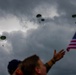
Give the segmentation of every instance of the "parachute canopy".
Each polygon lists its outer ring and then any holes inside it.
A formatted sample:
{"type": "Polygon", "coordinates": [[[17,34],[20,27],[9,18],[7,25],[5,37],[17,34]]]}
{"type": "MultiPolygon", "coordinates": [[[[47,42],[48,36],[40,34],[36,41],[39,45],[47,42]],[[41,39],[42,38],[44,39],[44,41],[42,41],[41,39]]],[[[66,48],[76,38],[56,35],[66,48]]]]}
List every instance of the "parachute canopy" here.
{"type": "Polygon", "coordinates": [[[72,17],[75,18],[76,16],[76,14],[73,14],[72,17]]]}
{"type": "Polygon", "coordinates": [[[7,37],[2,35],[0,38],[1,40],[5,40],[6,38],[7,37]]]}
{"type": "Polygon", "coordinates": [[[39,18],[43,16],[41,14],[37,14],[36,17],[39,18]]]}

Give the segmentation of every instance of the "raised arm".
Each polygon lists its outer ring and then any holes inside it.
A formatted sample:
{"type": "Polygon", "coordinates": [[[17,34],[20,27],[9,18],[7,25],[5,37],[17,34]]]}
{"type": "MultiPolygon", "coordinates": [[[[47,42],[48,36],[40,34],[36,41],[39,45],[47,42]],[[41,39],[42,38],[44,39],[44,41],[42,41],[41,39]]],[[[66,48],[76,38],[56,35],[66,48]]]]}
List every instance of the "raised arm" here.
{"type": "Polygon", "coordinates": [[[55,49],[54,52],[54,54],[52,59],[45,64],[47,72],[48,72],[55,63],[64,57],[65,53],[65,51],[63,49],[61,50],[57,53],[55,49]]]}

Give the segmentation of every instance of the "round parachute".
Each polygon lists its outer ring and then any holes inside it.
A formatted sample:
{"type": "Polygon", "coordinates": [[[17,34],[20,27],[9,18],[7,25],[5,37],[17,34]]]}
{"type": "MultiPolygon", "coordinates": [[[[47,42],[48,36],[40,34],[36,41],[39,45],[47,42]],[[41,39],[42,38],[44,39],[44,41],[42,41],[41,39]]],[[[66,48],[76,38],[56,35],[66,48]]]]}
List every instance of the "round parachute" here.
{"type": "Polygon", "coordinates": [[[39,18],[43,16],[41,14],[37,14],[36,17],[39,18]]]}
{"type": "Polygon", "coordinates": [[[76,18],[76,14],[73,14],[72,17],[75,18],[76,18]]]}
{"type": "Polygon", "coordinates": [[[6,38],[6,36],[1,36],[0,38],[1,40],[5,40],[6,38]]]}

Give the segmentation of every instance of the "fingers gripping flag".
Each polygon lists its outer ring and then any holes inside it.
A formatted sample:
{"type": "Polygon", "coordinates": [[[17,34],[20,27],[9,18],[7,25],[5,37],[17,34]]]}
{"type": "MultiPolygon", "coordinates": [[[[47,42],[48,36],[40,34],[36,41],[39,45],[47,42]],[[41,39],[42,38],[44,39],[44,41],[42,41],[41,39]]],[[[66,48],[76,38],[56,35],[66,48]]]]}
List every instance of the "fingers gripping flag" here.
{"type": "Polygon", "coordinates": [[[67,48],[67,52],[68,51],[71,49],[76,49],[76,31],[71,41],[70,42],[70,43],[67,48]]]}

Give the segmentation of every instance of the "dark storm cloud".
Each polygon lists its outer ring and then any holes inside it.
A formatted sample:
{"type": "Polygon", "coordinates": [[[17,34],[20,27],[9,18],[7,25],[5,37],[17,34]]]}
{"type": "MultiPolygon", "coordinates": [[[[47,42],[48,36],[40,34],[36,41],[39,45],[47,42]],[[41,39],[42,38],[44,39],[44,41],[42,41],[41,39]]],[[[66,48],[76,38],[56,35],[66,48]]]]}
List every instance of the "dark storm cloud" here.
{"type": "MultiPolygon", "coordinates": [[[[27,15],[28,14],[28,15],[31,15],[32,10],[38,5],[41,1],[38,1],[38,0],[32,0],[31,3],[30,0],[0,0],[0,9],[2,12],[1,13],[5,13],[3,14],[4,15],[4,14],[13,14],[17,16],[27,15]]],[[[43,1],[43,0],[42,1],[43,1]]]]}
{"type": "MultiPolygon", "coordinates": [[[[3,52],[1,57],[5,57],[0,61],[4,63],[1,64],[5,64],[5,66],[1,66],[0,68],[4,68],[2,69],[6,71],[7,74],[7,70],[5,70],[5,67],[7,67],[8,62],[13,59],[15,58],[23,60],[21,59],[23,59],[27,57],[28,56],[33,55],[31,54],[36,54],[40,56],[42,60],[43,58],[44,62],[48,61],[49,59],[53,57],[53,50],[56,49],[57,49],[57,53],[61,48],[62,50],[62,47],[66,48],[66,46],[65,46],[67,42],[68,38],[67,37],[69,35],[71,37],[69,34],[67,36],[67,33],[65,34],[66,30],[65,33],[63,30],[56,28],[58,29],[53,30],[54,26],[53,24],[52,27],[53,25],[52,29],[50,25],[43,27],[39,27],[39,28],[35,30],[31,30],[27,31],[27,34],[24,33],[20,31],[14,31],[9,33],[5,32],[2,34],[6,35],[7,39],[8,42],[11,43],[12,47],[12,50],[8,55],[7,51],[5,54],[4,52],[6,51],[3,52]],[[58,32],[60,35],[57,36],[58,32]],[[65,36],[65,39],[64,37],[65,36]]],[[[74,65],[76,64],[72,62],[74,60],[72,59],[74,55],[75,58],[75,52],[73,53],[72,54],[70,53],[71,54],[67,53],[67,56],[66,54],[65,58],[58,62],[56,64],[51,70],[49,73],[49,75],[51,74],[55,75],[56,74],[60,74],[58,75],[63,74],[61,75],[65,74],[65,75],[71,71],[74,73],[75,73],[74,69],[75,69],[74,65]],[[73,66],[68,66],[71,64],[73,64],[73,66]],[[68,71],[62,71],[64,70],[70,70],[68,71]],[[63,63],[64,62],[66,63],[63,63]]]]}
{"type": "MultiPolygon", "coordinates": [[[[53,50],[56,49],[57,49],[57,53],[60,49],[64,48],[65,50],[67,46],[73,35],[75,31],[74,29],[73,31],[71,30],[75,28],[74,20],[75,21],[72,17],[71,17],[73,13],[76,13],[75,7],[76,8],[75,4],[73,4],[75,1],[76,0],[73,0],[73,3],[70,1],[72,0],[45,0],[47,1],[43,0],[31,0],[33,1],[27,0],[0,0],[0,16],[3,17],[4,17],[9,14],[12,14],[19,17],[27,16],[30,17],[28,16],[33,16],[32,13],[34,8],[40,4],[44,3],[43,2],[47,3],[46,2],[50,4],[55,3],[57,4],[57,8],[58,14],[61,15],[57,17],[55,16],[53,21],[51,18],[46,18],[44,24],[46,25],[43,25],[43,23],[39,24],[40,25],[37,29],[33,30],[33,29],[27,31],[27,34],[21,31],[14,31],[9,33],[7,32],[2,33],[5,34],[7,38],[7,42],[11,44],[12,46],[12,50],[8,52],[3,49],[5,48],[1,47],[0,48],[0,74],[2,75],[6,75],[4,74],[8,75],[7,69],[7,65],[9,61],[15,58],[20,59],[21,59],[21,60],[30,55],[34,54],[38,54],[44,61],[45,62],[49,60],[51,57],[52,59],[53,54],[53,50]]],[[[68,75],[66,74],[70,75],[74,75],[76,74],[75,69],[76,68],[75,64],[76,60],[75,57],[76,55],[74,51],[70,51],[72,52],[66,53],[66,56],[60,61],[56,63],[56,64],[51,70],[48,75],[62,75],[60,74],[65,75],[63,74],[68,75]]],[[[43,12],[45,12],[44,10],[43,12]]]]}
{"type": "Polygon", "coordinates": [[[0,69],[2,69],[0,73],[5,73],[6,72],[7,74],[7,65],[9,61],[15,58],[23,60],[21,59],[23,59],[28,56],[33,54],[37,54],[43,59],[45,55],[47,55],[48,52],[49,54],[48,50],[44,50],[46,49],[48,49],[44,47],[43,44],[38,43],[38,40],[36,38],[36,33],[34,38],[34,36],[31,36],[31,39],[30,36],[30,35],[34,35],[33,31],[30,31],[33,33],[28,33],[28,35],[24,35],[26,34],[20,31],[16,32],[13,32],[9,33],[5,32],[2,34],[6,35],[7,39],[7,42],[10,43],[11,43],[12,47],[12,51],[9,53],[7,52],[3,49],[1,49],[2,47],[0,49],[2,54],[2,56],[0,53],[0,55],[2,58],[0,61],[1,62],[0,69]],[[5,70],[5,72],[2,71],[5,70]],[[6,65],[3,65],[4,64],[6,65]]]}
{"type": "Polygon", "coordinates": [[[35,18],[35,15],[33,15],[36,14],[35,12],[34,14],[32,13],[34,11],[35,7],[36,7],[42,4],[43,3],[47,3],[51,5],[51,4],[56,3],[57,5],[57,11],[60,16],[60,17],[55,18],[54,21],[55,22],[59,22],[63,23],[68,22],[68,24],[73,26],[74,24],[75,26],[75,21],[76,19],[74,19],[72,18],[72,14],[76,13],[75,6],[76,8],[76,5],[72,3],[76,2],[74,1],[76,0],[71,1],[71,0],[68,1],[64,0],[65,1],[61,0],[53,0],[55,1],[51,0],[46,1],[44,0],[39,1],[37,0],[32,0],[32,2],[29,1],[31,0],[0,0],[0,15],[4,17],[8,14],[12,14],[18,17],[22,17],[21,18],[25,16],[27,16],[29,18],[30,16],[30,18],[34,16],[35,18]]]}
{"type": "Polygon", "coordinates": [[[63,14],[65,15],[61,15],[59,18],[60,21],[60,18],[63,22],[61,23],[67,22],[69,25],[74,26],[75,24],[76,19],[72,18],[72,15],[76,13],[76,9],[75,11],[76,7],[76,5],[72,3],[76,2],[75,0],[71,1],[71,0],[68,1],[64,0],[65,1],[61,0],[57,0],[58,6],[58,12],[59,14],[63,14]]]}

